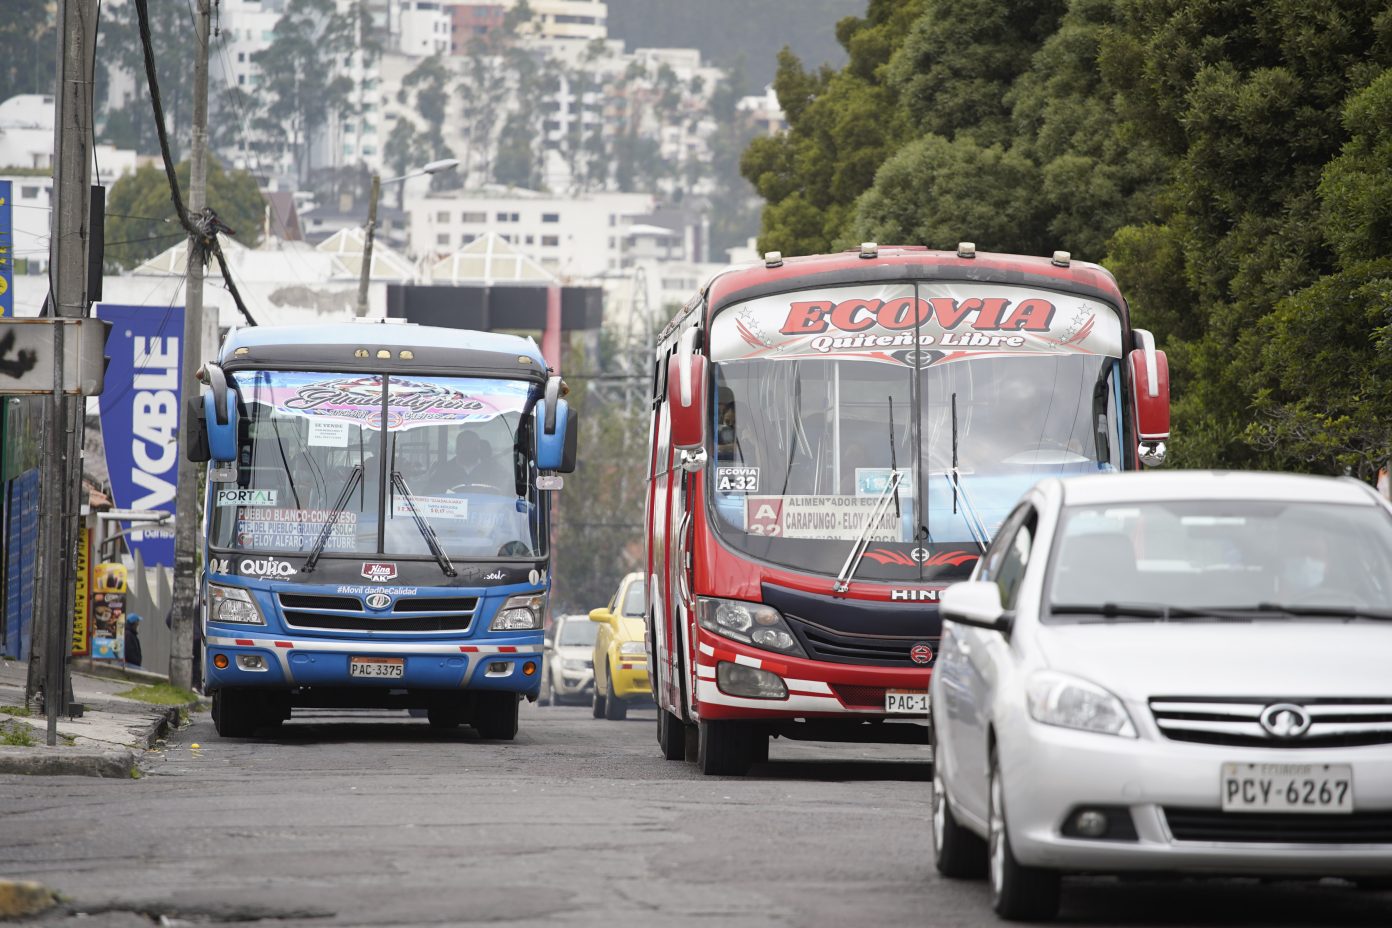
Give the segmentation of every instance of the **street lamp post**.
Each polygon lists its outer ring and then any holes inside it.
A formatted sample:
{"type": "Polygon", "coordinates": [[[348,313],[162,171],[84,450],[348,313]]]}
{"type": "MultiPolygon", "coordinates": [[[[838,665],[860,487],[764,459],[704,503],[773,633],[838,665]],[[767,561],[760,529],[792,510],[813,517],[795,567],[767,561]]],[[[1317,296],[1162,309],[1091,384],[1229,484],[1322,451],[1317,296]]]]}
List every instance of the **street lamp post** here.
{"type": "Polygon", "coordinates": [[[429,163],[417,170],[395,177],[383,180],[374,172],[372,176],[368,211],[357,300],[357,313],[359,317],[366,317],[368,309],[367,298],[371,267],[373,245],[380,188],[383,183],[398,183],[418,176],[431,175],[456,168],[460,162],[456,159],[444,159],[429,163]]]}

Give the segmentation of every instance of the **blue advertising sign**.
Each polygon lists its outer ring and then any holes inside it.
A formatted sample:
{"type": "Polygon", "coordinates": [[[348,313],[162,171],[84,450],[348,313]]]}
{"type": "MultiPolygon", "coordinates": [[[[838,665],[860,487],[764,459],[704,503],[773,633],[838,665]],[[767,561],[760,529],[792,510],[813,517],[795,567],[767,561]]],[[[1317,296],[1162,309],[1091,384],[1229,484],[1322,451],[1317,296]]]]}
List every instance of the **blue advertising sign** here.
{"type": "MultiPolygon", "coordinates": [[[[99,397],[101,428],[113,501],[117,508],[175,512],[177,475],[183,317],[183,307],[97,305],[97,317],[112,324],[105,351],[110,360],[103,392],[99,397]]],[[[139,551],[146,566],[173,566],[174,532],[172,522],[161,526],[135,524],[127,536],[132,552],[139,551]]]]}
{"type": "Polygon", "coordinates": [[[0,643],[0,652],[23,661],[30,658],[32,624],[34,605],[34,571],[38,549],[38,516],[40,500],[40,469],[34,468],[5,483],[0,483],[6,495],[4,502],[4,553],[7,563],[7,585],[5,591],[5,637],[0,643]]]}
{"type": "Polygon", "coordinates": [[[11,181],[0,181],[0,316],[8,317],[14,314],[13,273],[13,232],[11,198],[12,185],[11,181]]]}

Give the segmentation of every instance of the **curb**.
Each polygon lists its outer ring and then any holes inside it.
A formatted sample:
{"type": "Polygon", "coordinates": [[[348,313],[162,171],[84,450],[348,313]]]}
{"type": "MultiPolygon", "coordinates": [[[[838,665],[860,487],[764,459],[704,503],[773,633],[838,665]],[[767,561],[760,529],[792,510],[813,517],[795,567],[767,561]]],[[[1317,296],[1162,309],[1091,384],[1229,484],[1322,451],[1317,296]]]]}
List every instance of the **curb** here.
{"type": "MultiPolygon", "coordinates": [[[[154,707],[159,712],[131,747],[92,751],[75,751],[69,748],[12,749],[0,748],[0,774],[67,776],[88,776],[123,779],[132,779],[138,776],[139,753],[151,748],[177,724],[180,710],[192,711],[201,706],[201,701],[183,705],[154,707]]],[[[0,881],[0,894],[4,894],[4,883],[0,881]]]]}
{"type": "Polygon", "coordinates": [[[121,665],[81,658],[74,658],[71,663],[72,672],[95,677],[122,680],[137,684],[157,684],[170,682],[168,676],[148,671],[129,668],[121,665]]]}

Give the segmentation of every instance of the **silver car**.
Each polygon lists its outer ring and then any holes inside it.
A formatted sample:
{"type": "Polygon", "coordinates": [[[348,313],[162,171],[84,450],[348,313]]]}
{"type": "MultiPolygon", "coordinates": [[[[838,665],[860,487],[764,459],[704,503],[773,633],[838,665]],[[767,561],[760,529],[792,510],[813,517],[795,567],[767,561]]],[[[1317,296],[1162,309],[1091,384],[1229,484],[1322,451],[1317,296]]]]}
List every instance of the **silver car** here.
{"type": "Polygon", "coordinates": [[[542,705],[559,704],[565,701],[588,703],[592,696],[594,685],[593,648],[598,628],[586,615],[564,615],[557,618],[545,637],[543,668],[539,701],[542,705]]]}
{"type": "Polygon", "coordinates": [[[930,692],[935,755],[932,836],[936,868],[949,877],[988,875],[995,910],[1007,919],[1047,919],[1057,913],[1061,874],[1135,872],[1343,877],[1369,888],[1388,889],[1392,863],[1392,509],[1370,488],[1352,480],[1251,473],[1172,472],[1102,475],[1043,482],[1027,493],[1003,525],[970,581],[950,586],[940,599],[945,625],[930,692]]]}

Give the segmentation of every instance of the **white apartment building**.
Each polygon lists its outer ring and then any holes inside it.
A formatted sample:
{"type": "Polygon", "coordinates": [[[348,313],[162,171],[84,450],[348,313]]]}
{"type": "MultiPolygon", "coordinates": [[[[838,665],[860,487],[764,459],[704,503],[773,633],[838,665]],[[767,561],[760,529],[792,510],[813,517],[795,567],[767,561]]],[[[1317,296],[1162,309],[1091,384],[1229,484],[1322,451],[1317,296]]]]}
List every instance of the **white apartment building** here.
{"type": "Polygon", "coordinates": [[[450,54],[454,3],[443,0],[398,0],[391,6],[392,30],[396,37],[395,49],[405,55],[416,57],[430,57],[434,54],[450,54]]]}
{"type": "Polygon", "coordinates": [[[411,255],[417,258],[446,256],[487,232],[494,232],[562,279],[587,279],[622,270],[628,230],[655,208],[653,195],[630,193],[599,193],[577,197],[559,197],[527,191],[497,191],[439,193],[406,200],[411,255]]]}

